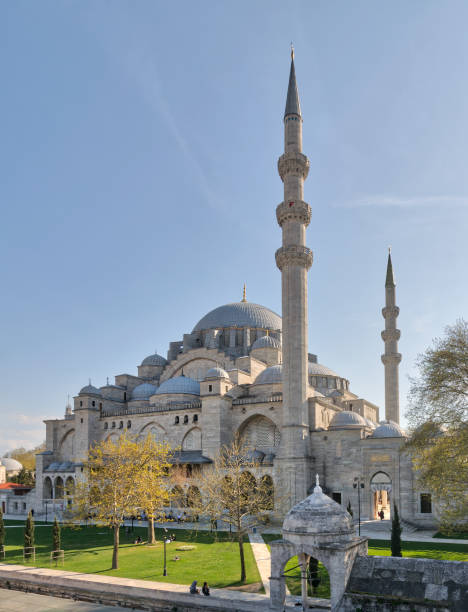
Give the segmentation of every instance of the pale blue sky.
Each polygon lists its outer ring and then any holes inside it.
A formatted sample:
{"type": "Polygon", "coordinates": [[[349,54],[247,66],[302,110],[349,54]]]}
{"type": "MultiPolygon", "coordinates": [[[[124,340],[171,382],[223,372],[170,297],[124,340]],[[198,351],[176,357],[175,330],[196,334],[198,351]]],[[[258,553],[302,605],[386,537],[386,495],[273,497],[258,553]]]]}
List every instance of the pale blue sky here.
{"type": "Polygon", "coordinates": [[[245,281],[248,299],[281,312],[280,275],[273,258],[281,239],[274,212],[283,195],[275,164],[283,149],[283,115],[289,67],[289,43],[294,40],[304,125],[304,149],[312,164],[304,193],[314,212],[307,239],[316,256],[309,277],[310,351],[318,354],[320,361],[350,379],[352,390],[383,407],[382,316],[387,245],[392,244],[402,336],[401,403],[404,412],[408,382],[416,355],[467,310],[468,134],[468,4],[463,1],[362,2],[190,1],[14,1],[0,3],[1,138],[0,173],[2,286],[0,367],[2,374],[0,453],[18,444],[38,444],[44,437],[43,418],[62,416],[68,392],[74,396],[90,377],[97,386],[120,372],[136,373],[136,365],[156,348],[165,355],[170,341],[182,338],[206,312],[221,304],[239,299],[245,281]]]}

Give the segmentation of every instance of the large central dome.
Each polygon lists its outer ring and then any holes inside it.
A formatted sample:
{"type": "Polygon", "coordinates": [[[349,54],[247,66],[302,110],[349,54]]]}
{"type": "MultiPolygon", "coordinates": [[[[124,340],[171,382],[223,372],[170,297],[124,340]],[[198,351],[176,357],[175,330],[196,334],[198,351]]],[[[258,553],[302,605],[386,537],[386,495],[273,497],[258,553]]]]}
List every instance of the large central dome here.
{"type": "Polygon", "coordinates": [[[280,316],[264,306],[249,302],[243,302],[230,303],[214,309],[204,316],[195,326],[192,333],[203,330],[233,327],[244,328],[244,327],[257,328],[272,330],[281,330],[282,326],[282,321],[280,316]]]}

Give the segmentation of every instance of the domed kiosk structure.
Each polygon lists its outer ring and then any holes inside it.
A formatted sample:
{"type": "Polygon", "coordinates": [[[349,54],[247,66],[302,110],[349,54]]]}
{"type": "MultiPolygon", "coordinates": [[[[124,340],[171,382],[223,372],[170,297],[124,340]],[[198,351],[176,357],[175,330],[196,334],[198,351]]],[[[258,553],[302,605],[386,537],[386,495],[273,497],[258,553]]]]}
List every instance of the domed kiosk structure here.
{"type": "Polygon", "coordinates": [[[297,555],[301,571],[303,610],[308,610],[307,579],[307,567],[311,557],[319,560],[327,569],[330,577],[331,593],[331,611],[336,610],[343,595],[356,556],[367,556],[367,537],[356,537],[351,517],[340,505],[324,494],[319,484],[319,478],[317,474],[315,487],[312,494],[291,508],[284,519],[282,531],[284,539],[271,542],[270,606],[274,610],[284,610],[285,594],[285,584],[284,567],[290,558],[297,555]]]}

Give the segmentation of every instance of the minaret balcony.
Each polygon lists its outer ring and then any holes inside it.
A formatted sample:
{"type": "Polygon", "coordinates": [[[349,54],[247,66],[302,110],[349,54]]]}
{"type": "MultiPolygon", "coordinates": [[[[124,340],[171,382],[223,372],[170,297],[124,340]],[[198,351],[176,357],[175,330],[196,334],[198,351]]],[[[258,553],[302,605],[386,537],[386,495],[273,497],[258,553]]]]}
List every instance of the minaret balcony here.
{"type": "Polygon", "coordinates": [[[313,260],[313,254],[310,248],[300,245],[291,245],[293,246],[281,247],[276,251],[275,256],[277,266],[281,271],[284,267],[291,266],[301,266],[308,269],[311,267],[313,260]]]}
{"type": "Polygon", "coordinates": [[[400,363],[403,356],[399,353],[391,353],[389,354],[385,354],[381,355],[381,359],[383,364],[386,365],[396,365],[400,363]]]}
{"type": "Polygon", "coordinates": [[[401,333],[399,329],[390,329],[382,331],[381,336],[384,342],[391,341],[398,341],[400,338],[401,333]]]}
{"type": "Polygon", "coordinates": [[[400,311],[399,307],[395,306],[391,306],[393,307],[384,307],[382,310],[382,315],[385,319],[390,318],[395,318],[395,320],[398,316],[400,311]]]}
{"type": "Polygon", "coordinates": [[[310,164],[308,159],[304,154],[297,152],[286,152],[278,159],[278,171],[280,176],[283,181],[287,175],[296,175],[301,177],[305,180],[307,178],[310,164]]]}
{"type": "Polygon", "coordinates": [[[294,221],[302,223],[308,226],[311,219],[311,206],[302,200],[290,200],[288,201],[283,201],[277,206],[276,213],[278,224],[282,227],[286,221],[294,221]]]}

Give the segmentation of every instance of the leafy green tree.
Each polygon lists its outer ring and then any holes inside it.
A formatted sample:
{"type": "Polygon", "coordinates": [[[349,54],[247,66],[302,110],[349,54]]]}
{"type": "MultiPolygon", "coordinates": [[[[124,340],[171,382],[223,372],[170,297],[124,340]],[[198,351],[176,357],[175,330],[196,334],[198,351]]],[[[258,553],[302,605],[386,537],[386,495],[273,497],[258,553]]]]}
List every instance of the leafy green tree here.
{"type": "Polygon", "coordinates": [[[4,551],[5,539],[5,530],[3,518],[3,513],[1,507],[0,509],[0,549],[4,551]]]}
{"type": "Polygon", "coordinates": [[[413,432],[406,448],[411,454],[417,472],[420,488],[425,488],[435,496],[443,525],[448,526],[465,522],[468,515],[468,489],[465,485],[468,481],[468,323],[462,319],[454,325],[446,328],[444,337],[435,339],[431,347],[418,357],[417,364],[419,375],[411,381],[411,387],[409,396],[410,406],[406,415],[413,432]]]}
{"type": "Polygon", "coordinates": [[[23,467],[17,475],[11,478],[11,482],[12,482],[29,486],[34,486],[35,482],[35,478],[34,477],[33,472],[23,467]]]}
{"type": "Polygon", "coordinates": [[[61,533],[60,526],[58,522],[56,517],[55,516],[53,527],[52,538],[52,542],[53,552],[58,551],[60,550],[61,546],[61,533]]]}
{"type": "Polygon", "coordinates": [[[351,503],[349,499],[348,501],[347,508],[347,512],[349,513],[351,517],[353,517],[353,513],[351,503]]]}
{"type": "Polygon", "coordinates": [[[400,522],[398,509],[395,503],[392,521],[391,538],[391,556],[398,557],[402,557],[401,542],[401,536],[402,528],[400,522]]]}
{"type": "Polygon", "coordinates": [[[34,547],[35,540],[34,533],[34,521],[31,510],[30,510],[26,521],[24,533],[24,542],[25,554],[25,558],[32,556],[32,552],[27,549],[34,547]]]}

